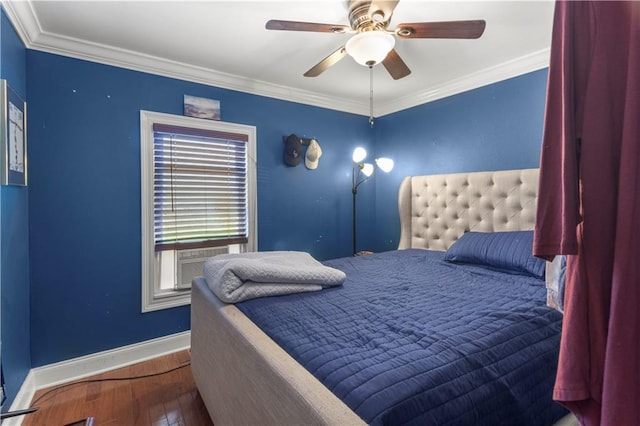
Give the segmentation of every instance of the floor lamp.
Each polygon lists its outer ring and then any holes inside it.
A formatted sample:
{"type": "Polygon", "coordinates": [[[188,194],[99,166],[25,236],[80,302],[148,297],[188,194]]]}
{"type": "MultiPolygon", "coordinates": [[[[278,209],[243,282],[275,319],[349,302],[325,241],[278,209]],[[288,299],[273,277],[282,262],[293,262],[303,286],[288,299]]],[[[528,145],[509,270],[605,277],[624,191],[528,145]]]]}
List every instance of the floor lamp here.
{"type": "Polygon", "coordinates": [[[352,175],[352,199],[353,241],[353,254],[357,254],[357,237],[356,202],[358,187],[368,179],[373,173],[377,167],[387,173],[393,169],[394,164],[393,160],[386,158],[375,158],[375,166],[370,163],[363,163],[364,160],[367,154],[364,148],[359,147],[354,150],[352,157],[353,162],[352,175]]]}

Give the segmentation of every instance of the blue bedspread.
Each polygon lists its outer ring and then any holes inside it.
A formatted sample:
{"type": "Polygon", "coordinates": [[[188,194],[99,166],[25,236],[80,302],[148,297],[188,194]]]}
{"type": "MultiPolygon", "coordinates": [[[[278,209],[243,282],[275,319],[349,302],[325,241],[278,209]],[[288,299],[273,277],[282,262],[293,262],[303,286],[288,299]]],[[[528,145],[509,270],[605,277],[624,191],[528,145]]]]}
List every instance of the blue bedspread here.
{"type": "Polygon", "coordinates": [[[346,272],[347,278],[342,287],[310,293],[250,300],[236,305],[254,322],[362,418],[369,424],[462,425],[550,425],[567,412],[551,398],[557,363],[562,314],[545,306],[546,291],[544,281],[531,277],[494,271],[471,265],[455,265],[442,260],[443,253],[423,250],[404,250],[332,260],[324,263],[346,272]]]}

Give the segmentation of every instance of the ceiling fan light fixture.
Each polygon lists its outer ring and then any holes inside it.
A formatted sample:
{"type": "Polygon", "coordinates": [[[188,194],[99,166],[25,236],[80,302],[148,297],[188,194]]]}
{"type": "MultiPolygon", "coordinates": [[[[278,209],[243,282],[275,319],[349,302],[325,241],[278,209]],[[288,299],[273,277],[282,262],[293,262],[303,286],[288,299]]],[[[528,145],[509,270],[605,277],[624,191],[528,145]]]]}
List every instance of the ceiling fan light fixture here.
{"type": "Polygon", "coordinates": [[[353,57],[355,61],[364,66],[373,66],[383,61],[395,45],[395,38],[391,35],[382,31],[367,31],[359,33],[354,36],[347,41],[345,48],[348,54],[353,57]]]}

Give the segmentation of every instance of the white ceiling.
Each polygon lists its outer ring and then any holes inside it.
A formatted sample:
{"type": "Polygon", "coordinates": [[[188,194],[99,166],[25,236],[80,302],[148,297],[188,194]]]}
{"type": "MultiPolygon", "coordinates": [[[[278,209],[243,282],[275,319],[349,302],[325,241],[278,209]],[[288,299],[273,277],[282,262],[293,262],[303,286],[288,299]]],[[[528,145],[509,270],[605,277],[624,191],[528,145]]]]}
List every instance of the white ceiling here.
{"type": "MultiPolygon", "coordinates": [[[[28,48],[50,52],[267,96],[368,115],[369,111],[369,70],[347,57],[316,78],[303,77],[303,73],[345,43],[351,35],[265,30],[265,23],[270,19],[276,19],[348,25],[346,2],[337,0],[259,1],[3,1],[5,9],[28,48]]],[[[412,71],[409,77],[394,81],[382,66],[373,67],[375,115],[379,116],[548,66],[554,1],[457,1],[401,0],[396,8],[389,29],[402,22],[419,22],[482,19],[486,21],[486,32],[477,40],[418,39],[396,41],[396,50],[412,71]]]]}

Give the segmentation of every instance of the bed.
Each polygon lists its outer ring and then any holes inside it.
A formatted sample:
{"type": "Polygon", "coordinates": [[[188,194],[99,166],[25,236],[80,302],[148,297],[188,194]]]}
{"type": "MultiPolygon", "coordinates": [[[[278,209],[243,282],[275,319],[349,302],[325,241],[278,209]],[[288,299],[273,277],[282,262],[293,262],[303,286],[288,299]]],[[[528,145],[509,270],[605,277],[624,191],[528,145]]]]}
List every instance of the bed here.
{"type": "Polygon", "coordinates": [[[348,281],[341,287],[316,292],[250,300],[236,305],[222,303],[210,290],[204,277],[195,278],[192,289],[192,313],[191,352],[194,380],[215,424],[551,424],[567,413],[550,399],[555,374],[561,315],[545,305],[544,280],[522,274],[513,274],[473,264],[454,264],[444,260],[453,244],[479,232],[496,236],[508,231],[532,230],[534,224],[537,169],[521,170],[407,177],[402,181],[398,197],[401,222],[401,236],[398,251],[324,262],[346,272],[348,281]],[[474,305],[474,314],[466,311],[468,303],[474,305]],[[487,280],[496,288],[486,290],[487,280]],[[347,322],[335,322],[344,316],[347,322]]]}

